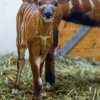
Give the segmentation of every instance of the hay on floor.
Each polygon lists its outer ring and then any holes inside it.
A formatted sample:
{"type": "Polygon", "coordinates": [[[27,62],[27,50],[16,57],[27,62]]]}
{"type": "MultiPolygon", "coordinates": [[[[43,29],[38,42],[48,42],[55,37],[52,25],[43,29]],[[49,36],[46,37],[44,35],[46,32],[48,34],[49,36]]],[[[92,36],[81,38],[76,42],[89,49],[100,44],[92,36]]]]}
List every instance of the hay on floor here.
{"type": "MultiPolygon", "coordinates": [[[[47,93],[48,97],[44,99],[43,97],[43,100],[100,100],[100,63],[95,61],[95,59],[85,58],[80,58],[78,57],[74,58],[68,57],[64,57],[59,60],[57,60],[55,65],[56,67],[56,82],[54,87],[51,91],[47,91],[47,93]]],[[[20,91],[20,92],[17,96],[11,94],[11,90],[13,86],[14,80],[15,82],[16,69],[16,65],[17,57],[12,53],[7,53],[9,54],[1,55],[0,56],[0,100],[31,100],[32,95],[34,95],[33,88],[32,79],[32,75],[30,65],[27,59],[25,65],[21,78],[20,91]]]]}

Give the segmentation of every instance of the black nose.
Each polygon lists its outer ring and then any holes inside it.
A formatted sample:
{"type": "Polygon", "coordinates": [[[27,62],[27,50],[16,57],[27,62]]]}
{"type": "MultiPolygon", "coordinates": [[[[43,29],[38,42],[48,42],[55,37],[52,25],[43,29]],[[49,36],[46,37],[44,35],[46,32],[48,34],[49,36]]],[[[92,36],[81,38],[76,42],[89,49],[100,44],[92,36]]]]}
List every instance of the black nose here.
{"type": "Polygon", "coordinates": [[[54,15],[49,12],[45,13],[44,12],[44,16],[49,19],[50,18],[54,17],[52,16],[54,15]]]}

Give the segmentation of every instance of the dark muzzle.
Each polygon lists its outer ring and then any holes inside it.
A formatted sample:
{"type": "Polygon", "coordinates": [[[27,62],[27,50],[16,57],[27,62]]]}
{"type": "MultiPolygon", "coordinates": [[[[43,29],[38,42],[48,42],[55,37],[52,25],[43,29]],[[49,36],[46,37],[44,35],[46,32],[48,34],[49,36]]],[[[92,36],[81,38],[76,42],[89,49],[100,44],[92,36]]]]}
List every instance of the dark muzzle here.
{"type": "Polygon", "coordinates": [[[53,14],[49,12],[45,13],[44,14],[44,18],[45,16],[48,20],[49,19],[53,17],[53,14]]]}
{"type": "Polygon", "coordinates": [[[43,11],[43,16],[48,19],[53,18],[54,14],[54,10],[53,7],[48,5],[47,7],[46,5],[43,11]]]}

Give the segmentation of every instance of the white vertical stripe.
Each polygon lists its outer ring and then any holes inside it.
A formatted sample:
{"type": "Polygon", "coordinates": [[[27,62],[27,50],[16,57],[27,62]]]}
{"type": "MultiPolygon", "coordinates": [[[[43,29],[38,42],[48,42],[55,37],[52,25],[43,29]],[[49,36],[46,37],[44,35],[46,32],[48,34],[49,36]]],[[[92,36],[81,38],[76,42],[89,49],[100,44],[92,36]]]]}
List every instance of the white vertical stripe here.
{"type": "MultiPolygon", "coordinates": [[[[27,27],[28,26],[30,22],[31,22],[34,15],[34,12],[30,17],[30,18],[27,23],[27,27]]],[[[31,13],[31,12],[30,11],[30,13],[31,13]]]]}
{"type": "Polygon", "coordinates": [[[25,11],[25,14],[27,10],[28,10],[30,6],[29,4],[25,9],[24,13],[25,11]]]}
{"type": "Polygon", "coordinates": [[[82,5],[83,1],[82,3],[82,0],[79,0],[79,4],[82,5]]]}
{"type": "Polygon", "coordinates": [[[26,2],[22,4],[21,6],[22,10],[27,4],[27,2],[26,2]]]}
{"type": "Polygon", "coordinates": [[[89,0],[90,3],[92,8],[96,7],[95,6],[92,0],[89,0]]]}
{"type": "Polygon", "coordinates": [[[72,0],[70,0],[69,3],[69,8],[72,9],[73,7],[72,0]]]}
{"type": "Polygon", "coordinates": [[[32,10],[32,6],[30,7],[25,11],[25,15],[23,16],[26,16],[29,12],[30,11],[32,10]]]}
{"type": "Polygon", "coordinates": [[[99,1],[100,3],[100,0],[99,1]]]}

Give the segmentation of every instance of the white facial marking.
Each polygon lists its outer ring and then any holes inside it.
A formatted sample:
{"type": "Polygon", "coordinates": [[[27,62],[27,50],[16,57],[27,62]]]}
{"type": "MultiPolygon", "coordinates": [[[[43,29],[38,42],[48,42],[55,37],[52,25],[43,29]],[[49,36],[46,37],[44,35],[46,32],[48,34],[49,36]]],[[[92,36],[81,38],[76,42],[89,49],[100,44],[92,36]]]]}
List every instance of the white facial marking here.
{"type": "Polygon", "coordinates": [[[100,3],[100,0],[99,1],[100,3]]]}
{"type": "Polygon", "coordinates": [[[39,85],[40,85],[44,84],[42,83],[42,79],[40,78],[38,79],[39,85]]]}
{"type": "Polygon", "coordinates": [[[94,8],[95,6],[92,0],[89,0],[91,7],[94,8]]]}
{"type": "Polygon", "coordinates": [[[38,67],[39,68],[40,68],[41,60],[40,56],[39,58],[36,59],[36,64],[38,67]]]}
{"type": "Polygon", "coordinates": [[[79,0],[79,4],[82,5],[83,4],[82,0],[79,0]]]}

